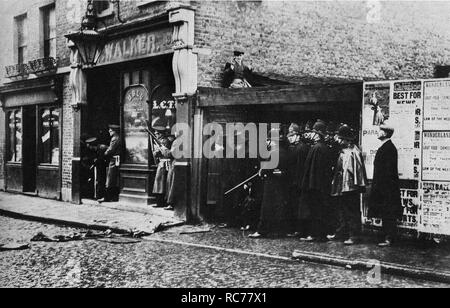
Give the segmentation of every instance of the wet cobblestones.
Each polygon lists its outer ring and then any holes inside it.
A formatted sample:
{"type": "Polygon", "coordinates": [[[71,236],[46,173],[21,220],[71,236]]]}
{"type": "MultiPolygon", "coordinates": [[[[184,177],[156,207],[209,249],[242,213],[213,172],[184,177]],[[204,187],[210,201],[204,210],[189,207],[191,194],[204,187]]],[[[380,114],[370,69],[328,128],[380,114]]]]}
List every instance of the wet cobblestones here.
{"type": "MultiPolygon", "coordinates": [[[[94,240],[86,240],[63,243],[55,243],[33,242],[30,249],[21,251],[8,251],[0,252],[0,287],[335,287],[339,286],[352,287],[410,287],[414,286],[427,287],[444,287],[448,285],[389,276],[384,275],[380,285],[372,285],[367,282],[365,271],[347,271],[341,268],[308,263],[300,263],[274,260],[227,252],[219,252],[209,249],[198,248],[181,245],[160,243],[145,240],[134,244],[115,244],[94,240]]],[[[67,234],[81,230],[0,217],[0,244],[11,240],[27,241],[38,232],[43,232],[48,235],[67,234]]]]}

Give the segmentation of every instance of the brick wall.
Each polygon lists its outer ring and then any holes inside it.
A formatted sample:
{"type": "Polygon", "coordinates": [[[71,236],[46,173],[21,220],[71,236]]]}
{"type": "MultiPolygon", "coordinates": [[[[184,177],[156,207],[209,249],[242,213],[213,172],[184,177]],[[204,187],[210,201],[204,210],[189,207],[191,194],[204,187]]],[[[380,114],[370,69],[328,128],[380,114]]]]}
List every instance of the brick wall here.
{"type": "Polygon", "coordinates": [[[367,1],[288,1],[284,2],[256,1],[251,2],[233,1],[196,1],[192,3],[196,9],[196,46],[211,49],[212,53],[208,56],[202,55],[199,59],[199,86],[220,87],[221,73],[224,63],[230,60],[234,48],[241,48],[246,51],[248,62],[252,64],[255,71],[271,75],[331,77],[362,79],[432,78],[434,65],[450,63],[450,29],[448,25],[448,15],[442,12],[450,12],[450,2],[380,2],[379,20],[371,18],[374,10],[368,7],[367,1]]]}

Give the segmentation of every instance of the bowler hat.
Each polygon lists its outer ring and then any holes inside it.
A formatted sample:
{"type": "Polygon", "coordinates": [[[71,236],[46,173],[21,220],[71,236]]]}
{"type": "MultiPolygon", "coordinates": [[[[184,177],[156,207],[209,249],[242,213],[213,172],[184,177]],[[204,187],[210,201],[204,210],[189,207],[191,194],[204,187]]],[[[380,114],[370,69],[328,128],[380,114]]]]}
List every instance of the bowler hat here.
{"type": "Polygon", "coordinates": [[[337,134],[340,139],[349,140],[354,140],[355,138],[354,131],[348,125],[344,124],[339,129],[337,134]]]}
{"type": "Polygon", "coordinates": [[[244,52],[239,50],[235,50],[233,53],[235,57],[236,56],[244,55],[244,52]]]}

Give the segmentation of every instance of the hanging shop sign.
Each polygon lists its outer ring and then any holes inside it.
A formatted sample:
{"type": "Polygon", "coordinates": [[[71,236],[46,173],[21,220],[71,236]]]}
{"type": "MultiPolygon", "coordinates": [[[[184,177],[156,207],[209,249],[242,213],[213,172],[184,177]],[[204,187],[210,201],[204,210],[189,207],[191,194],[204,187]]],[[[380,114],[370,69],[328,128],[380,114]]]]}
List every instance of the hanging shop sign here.
{"type": "Polygon", "coordinates": [[[380,126],[386,119],[396,129],[392,141],[397,146],[399,161],[399,172],[401,195],[404,211],[401,227],[429,233],[444,234],[450,235],[450,177],[450,79],[435,79],[433,80],[416,80],[372,82],[365,83],[363,87],[364,91],[363,100],[361,146],[365,157],[367,172],[370,180],[373,176],[373,162],[377,151],[381,144],[376,137],[380,126]]]}
{"type": "Polygon", "coordinates": [[[97,66],[122,62],[127,61],[140,59],[165,54],[172,53],[173,39],[172,41],[173,29],[170,27],[159,29],[149,32],[132,35],[122,38],[114,39],[107,43],[97,64],[97,66]]]}

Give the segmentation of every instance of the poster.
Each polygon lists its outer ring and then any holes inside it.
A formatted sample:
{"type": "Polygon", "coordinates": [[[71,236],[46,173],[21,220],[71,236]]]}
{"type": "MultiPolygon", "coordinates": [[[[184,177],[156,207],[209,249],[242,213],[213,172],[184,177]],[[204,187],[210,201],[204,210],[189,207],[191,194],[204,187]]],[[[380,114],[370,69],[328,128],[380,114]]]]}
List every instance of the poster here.
{"type": "Polygon", "coordinates": [[[424,130],[439,131],[439,130],[450,131],[450,80],[438,80],[434,81],[426,81],[424,84],[424,130]]]}
{"type": "Polygon", "coordinates": [[[366,83],[364,86],[364,98],[362,117],[363,115],[362,128],[361,145],[363,153],[365,159],[367,175],[369,179],[373,179],[373,164],[376,153],[381,143],[378,139],[378,128],[389,115],[389,105],[390,83],[366,83]]]}
{"type": "Polygon", "coordinates": [[[450,131],[448,132],[423,132],[423,144],[422,167],[422,179],[426,181],[450,181],[450,131]]]}
{"type": "Polygon", "coordinates": [[[393,142],[397,148],[398,152],[399,160],[398,166],[400,179],[409,179],[407,180],[419,179],[419,169],[417,165],[417,160],[420,160],[420,137],[421,133],[422,85],[422,81],[407,81],[403,82],[394,82],[391,88],[390,99],[390,104],[389,123],[395,128],[395,132],[392,138],[393,142]]]}
{"type": "Polygon", "coordinates": [[[422,189],[423,197],[422,195],[421,214],[421,222],[418,230],[421,232],[450,235],[450,183],[446,183],[424,182],[422,189]]]}
{"type": "MultiPolygon", "coordinates": [[[[373,178],[373,161],[380,143],[377,138],[378,128],[382,122],[388,120],[395,130],[392,140],[398,151],[398,159],[401,198],[404,210],[402,219],[399,223],[399,227],[427,233],[450,235],[450,79],[435,79],[430,80],[370,82],[364,83],[362,118],[361,146],[366,159],[366,166],[369,178],[373,178]]],[[[363,198],[363,221],[367,221],[379,227],[381,221],[377,219],[367,220],[367,194],[363,198]]]]}

